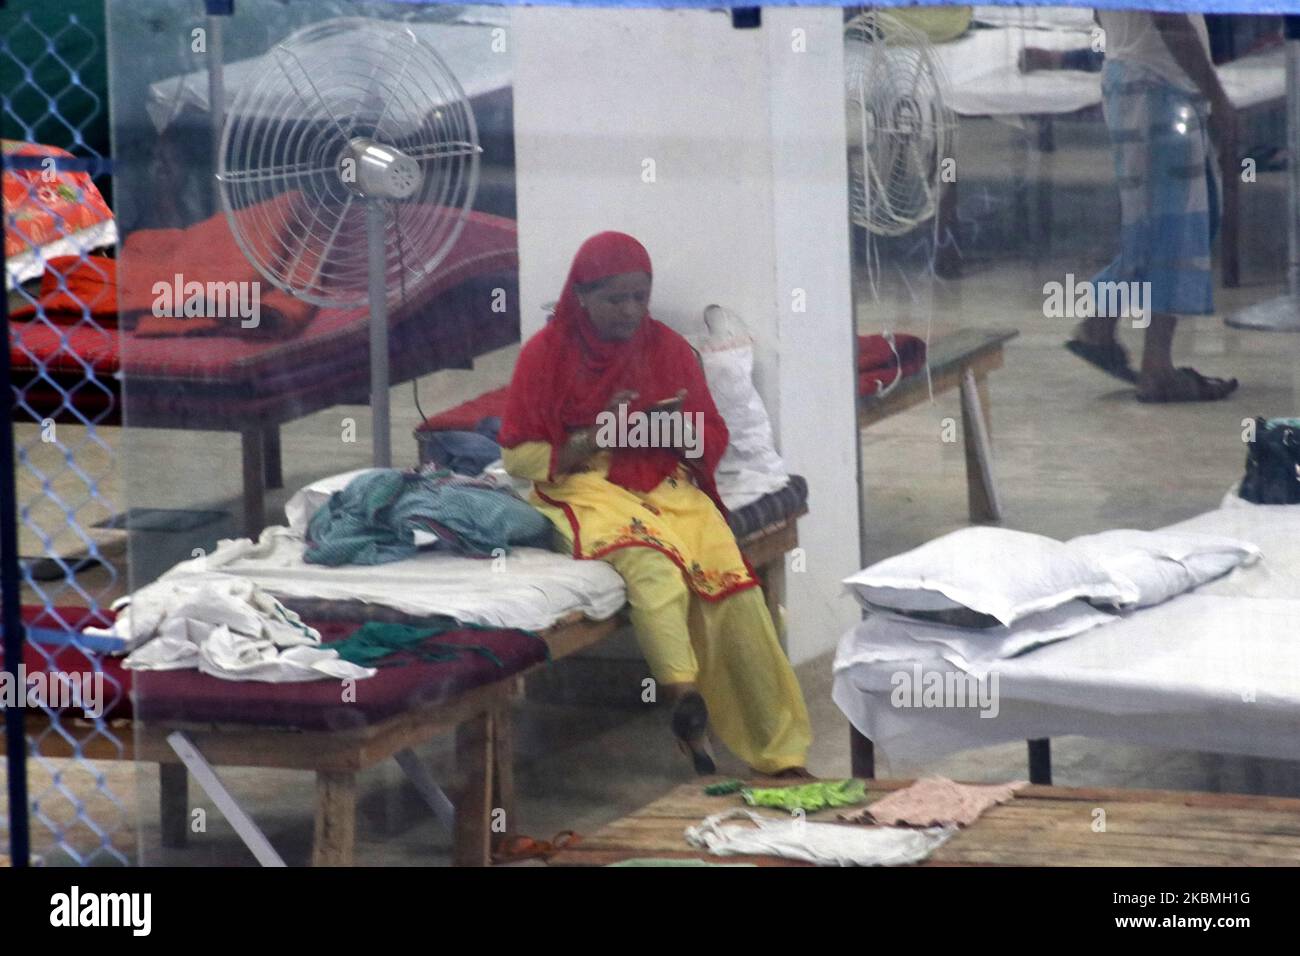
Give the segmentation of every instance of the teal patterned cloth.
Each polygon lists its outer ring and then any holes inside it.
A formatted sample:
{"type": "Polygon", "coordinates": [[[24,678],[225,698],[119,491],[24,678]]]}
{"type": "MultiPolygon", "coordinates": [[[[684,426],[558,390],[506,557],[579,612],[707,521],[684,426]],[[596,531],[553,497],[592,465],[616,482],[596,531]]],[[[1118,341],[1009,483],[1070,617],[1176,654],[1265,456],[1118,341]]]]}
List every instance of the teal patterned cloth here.
{"type": "Polygon", "coordinates": [[[308,524],[306,562],[334,566],[349,564],[377,565],[410,557],[420,549],[415,540],[416,530],[431,532],[438,537],[437,548],[488,557],[497,548],[507,552],[512,545],[548,547],[552,525],[540,512],[510,493],[481,482],[456,476],[449,472],[421,473],[379,468],[356,477],[317,511],[308,524]]]}

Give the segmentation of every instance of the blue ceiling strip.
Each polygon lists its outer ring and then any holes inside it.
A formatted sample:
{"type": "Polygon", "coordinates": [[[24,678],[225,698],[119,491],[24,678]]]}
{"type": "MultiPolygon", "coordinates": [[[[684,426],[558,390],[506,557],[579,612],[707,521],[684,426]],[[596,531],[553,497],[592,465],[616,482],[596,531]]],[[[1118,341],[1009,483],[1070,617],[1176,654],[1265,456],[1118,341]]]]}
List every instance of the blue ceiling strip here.
{"type": "MultiPolygon", "coordinates": [[[[1013,0],[994,0],[990,5],[1014,7],[1064,6],[1129,10],[1137,8],[1165,12],[1267,14],[1300,13],[1300,0],[1087,0],[1057,0],[1049,4],[1024,3],[1013,0]]],[[[678,9],[697,8],[717,10],[753,7],[752,3],[727,4],[706,0],[545,0],[494,0],[489,6],[514,6],[590,8],[655,8],[678,9]]],[[[768,7],[861,7],[863,3],[840,0],[774,0],[761,5],[768,7]]],[[[880,0],[870,5],[880,7],[900,7],[966,5],[945,0],[925,4],[901,0],[880,0]]],[[[389,2],[417,5],[449,5],[464,6],[463,2],[445,0],[389,0],[389,2]]]]}

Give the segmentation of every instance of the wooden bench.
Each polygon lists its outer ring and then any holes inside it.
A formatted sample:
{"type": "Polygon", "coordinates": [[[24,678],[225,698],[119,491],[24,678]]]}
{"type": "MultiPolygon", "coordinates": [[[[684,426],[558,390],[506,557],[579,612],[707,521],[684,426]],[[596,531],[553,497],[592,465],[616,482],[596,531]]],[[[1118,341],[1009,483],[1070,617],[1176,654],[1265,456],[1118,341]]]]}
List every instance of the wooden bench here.
{"type": "MultiPolygon", "coordinates": [[[[161,827],[163,846],[184,846],[189,829],[188,772],[180,754],[187,748],[203,757],[200,764],[312,771],[316,776],[312,865],[352,865],[354,855],[359,772],[394,758],[439,819],[453,827],[453,865],[484,866],[491,862],[494,814],[502,810],[507,831],[515,829],[515,807],[511,705],[521,694],[525,676],[550,665],[543,663],[494,683],[478,686],[448,701],[425,704],[362,727],[336,731],[306,730],[267,725],[192,723],[177,721],[120,721],[115,728],[122,749],[102,734],[93,734],[80,749],[84,759],[130,759],[159,763],[161,827]],[[449,801],[413,749],[446,732],[455,732],[458,785],[449,801]]],[[[798,544],[796,516],[748,535],[739,544],[766,588],[769,605],[775,607],[784,575],[784,554],[798,544]]],[[[578,617],[561,622],[542,634],[553,662],[594,645],[627,623],[624,613],[602,622],[578,617]]],[[[215,776],[199,781],[261,863],[279,864],[280,858],[215,776]]],[[[39,752],[46,758],[77,756],[61,734],[45,733],[39,752]]],[[[40,736],[50,725],[45,714],[27,714],[27,735],[40,736]]]]}
{"type": "Polygon", "coordinates": [[[995,485],[992,468],[990,404],[987,381],[988,373],[1003,366],[1003,346],[1019,334],[1017,330],[963,329],[937,339],[928,350],[929,380],[923,370],[903,379],[885,394],[860,398],[858,404],[858,425],[862,428],[929,400],[932,386],[935,395],[955,389],[961,392],[962,431],[965,449],[969,515],[973,523],[1001,521],[1001,503],[995,485]]]}
{"type": "MultiPolygon", "coordinates": [[[[1244,795],[1069,787],[1030,786],[1020,790],[1010,802],[989,809],[975,822],[938,848],[921,866],[1059,866],[1294,865],[1300,858],[1300,799],[1244,795]],[[1106,809],[1106,831],[1094,830],[1096,808],[1106,809]],[[1251,839],[1253,834],[1267,834],[1267,839],[1251,839]]],[[[609,824],[548,860],[552,866],[601,866],[637,858],[697,859],[723,863],[748,862],[763,866],[806,866],[811,864],[768,856],[716,857],[685,844],[684,831],[709,816],[742,803],[740,796],[712,797],[702,794],[702,782],[684,784],[632,814],[609,824]]],[[[870,780],[867,799],[871,802],[913,782],[870,780]]],[[[837,810],[807,814],[809,822],[836,823],[837,810]]],[[[789,786],[788,780],[758,780],[754,786],[789,786]]],[[[782,811],[763,809],[757,812],[776,817],[782,811]]]]}

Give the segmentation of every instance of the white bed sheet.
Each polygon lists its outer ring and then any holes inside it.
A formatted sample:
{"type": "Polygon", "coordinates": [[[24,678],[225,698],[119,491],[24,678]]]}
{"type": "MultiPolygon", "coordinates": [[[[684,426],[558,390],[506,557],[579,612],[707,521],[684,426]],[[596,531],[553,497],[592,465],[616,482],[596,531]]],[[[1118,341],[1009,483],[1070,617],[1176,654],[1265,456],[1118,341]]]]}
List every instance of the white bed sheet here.
{"type": "Polygon", "coordinates": [[[912,682],[957,671],[935,653],[908,655],[906,647],[857,649],[847,635],[837,659],[832,697],[853,724],[876,743],[883,755],[928,759],[963,749],[1030,738],[1081,735],[1159,746],[1300,760],[1300,506],[1230,505],[1163,529],[1229,535],[1255,543],[1264,551],[1262,560],[1156,607],[1136,611],[1111,624],[991,667],[984,690],[996,690],[996,716],[981,716],[979,708],[899,708],[890,699],[900,672],[912,682]]]}
{"type": "MultiPolygon", "coordinates": [[[[1004,117],[1043,114],[1066,114],[1101,103],[1101,74],[1067,70],[1034,71],[1025,75],[1018,70],[1018,54],[1026,45],[1055,50],[1090,48],[1092,41],[1091,29],[1075,28],[1045,29],[1015,26],[1006,28],[973,30],[957,40],[936,46],[936,55],[949,81],[948,103],[959,115],[1004,117]]],[[[1217,69],[1229,100],[1240,110],[1285,97],[1285,53],[1280,47],[1228,63],[1217,69]]]]}
{"type": "MultiPolygon", "coordinates": [[[[512,57],[494,52],[495,32],[499,27],[484,17],[457,22],[418,22],[406,24],[418,38],[436,51],[471,100],[508,88],[511,81],[512,57]]],[[[206,113],[208,109],[208,71],[201,70],[152,83],[148,89],[146,109],[160,134],[187,106],[206,113]]],[[[293,97],[292,88],[282,74],[273,55],[268,54],[227,64],[222,70],[227,110],[243,84],[266,75],[284,80],[274,91],[293,97]]],[[[344,54],[356,55],[356,46],[343,34],[330,41],[318,41],[308,60],[323,61],[344,54]]]]}
{"type": "Polygon", "coordinates": [[[303,539],[288,528],[278,526],[265,529],[256,543],[248,539],[222,540],[213,554],[183,562],[168,570],[160,580],[183,576],[236,575],[249,578],[269,592],[292,604],[292,598],[364,602],[416,616],[447,615],[467,624],[529,630],[544,630],[576,612],[599,621],[614,616],[627,601],[623,579],[606,562],[577,560],[540,549],[520,548],[499,559],[477,559],[430,552],[400,561],[372,566],[350,565],[332,568],[303,561],[303,539]]]}

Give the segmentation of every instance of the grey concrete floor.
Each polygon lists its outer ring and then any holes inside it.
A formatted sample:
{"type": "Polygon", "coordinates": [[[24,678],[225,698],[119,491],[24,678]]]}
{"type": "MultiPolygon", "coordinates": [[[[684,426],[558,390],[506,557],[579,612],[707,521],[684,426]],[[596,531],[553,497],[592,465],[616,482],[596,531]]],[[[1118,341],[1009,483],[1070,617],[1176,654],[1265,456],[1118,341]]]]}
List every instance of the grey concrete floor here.
{"type": "MultiPolygon", "coordinates": [[[[1042,283],[1095,272],[1111,254],[1116,218],[1108,155],[1086,124],[1058,128],[1058,152],[1035,160],[1049,187],[1030,203],[1050,240],[1030,237],[1034,225],[1019,222],[1001,170],[1022,162],[1023,133],[995,125],[963,124],[963,197],[986,195],[988,202],[968,202],[963,279],[944,283],[913,276],[909,288],[887,277],[877,285],[878,298],[858,276],[858,328],[939,334],[957,326],[1014,327],[1020,332],[991,382],[996,470],[1009,526],[1060,537],[1114,527],[1154,528],[1214,508],[1243,466],[1242,421],[1256,415],[1295,415],[1300,387],[1300,336],[1236,332],[1222,325],[1225,313],[1278,292],[1282,274],[1281,175],[1269,172],[1244,190],[1243,288],[1216,291],[1217,314],[1182,321],[1176,341],[1177,359],[1209,373],[1236,375],[1244,384],[1231,400],[1214,405],[1148,406],[1135,402],[1131,390],[1084,365],[1061,349],[1073,320],[1044,317],[1042,283]]],[[[670,740],[660,708],[565,705],[528,700],[517,707],[519,818],[511,827],[544,839],[565,828],[588,832],[646,803],[692,775],[670,740]]],[[[862,437],[864,502],[870,532],[864,549],[873,560],[920,544],[967,522],[962,446],[940,439],[945,418],[961,419],[955,392],[876,425],[862,437]]],[[[1068,737],[1053,742],[1057,783],[1300,795],[1300,766],[1283,762],[1179,752],[1068,737]]],[[[126,470],[125,501],[157,507],[238,509],[237,439],[233,435],[130,430],[116,445],[126,470]]],[[[156,767],[95,764],[122,809],[114,843],[142,862],[199,865],[251,863],[251,857],[201,793],[192,793],[195,807],[206,811],[206,827],[185,850],[162,850],[158,840],[156,767]]],[[[364,774],[357,860],[362,864],[419,865],[447,863],[450,843],[394,764],[364,774]]],[[[313,779],[305,773],[224,769],[221,774],[292,865],[309,860],[313,779]]],[[[368,447],[338,439],[348,417],[366,434],[367,409],[347,407],[312,415],[283,428],[286,490],[318,476],[368,464],[368,447]]],[[[808,766],[820,776],[848,774],[848,724],[830,699],[831,654],[797,668],[817,734],[808,766]]],[[[960,753],[927,765],[896,755],[880,755],[878,774],[903,777],[931,771],[978,782],[1025,777],[1024,746],[1013,744],[960,753]]],[[[440,409],[507,381],[517,348],[487,355],[473,371],[442,372],[419,383],[424,411],[440,409]]],[[[134,537],[130,577],[137,583],[234,530],[226,521],[189,535],[134,537]]],[[[410,429],[419,421],[408,384],[393,391],[393,446],[407,461],[415,458],[410,429]]],[[[449,740],[425,749],[438,780],[455,777],[449,740]]],[[[46,807],[55,818],[73,813],[54,789],[46,807]]],[[[739,774],[744,768],[724,753],[721,771],[739,774]]],[[[1141,333],[1122,333],[1137,359],[1141,333]]],[[[288,491],[273,495],[271,508],[281,505],[288,491]]]]}

